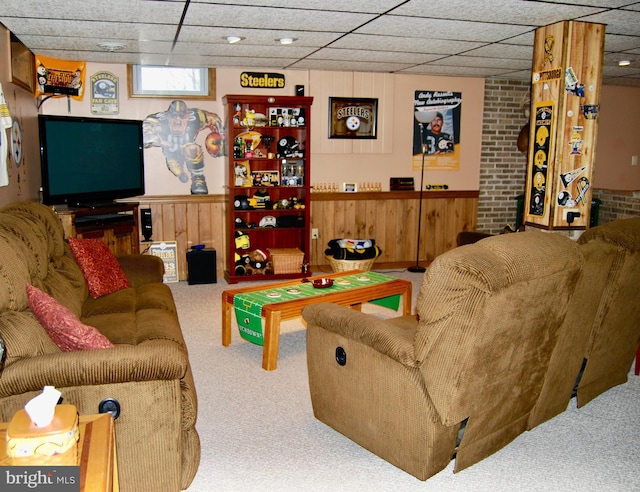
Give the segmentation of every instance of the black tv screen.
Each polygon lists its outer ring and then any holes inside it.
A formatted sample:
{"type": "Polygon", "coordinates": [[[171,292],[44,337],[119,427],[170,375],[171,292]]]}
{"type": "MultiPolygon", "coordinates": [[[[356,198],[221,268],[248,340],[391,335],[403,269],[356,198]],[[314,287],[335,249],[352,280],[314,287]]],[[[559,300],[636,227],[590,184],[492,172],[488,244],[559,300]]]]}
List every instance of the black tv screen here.
{"type": "Polygon", "coordinates": [[[39,126],[43,195],[43,199],[46,204],[67,204],[71,206],[87,206],[105,204],[119,198],[125,198],[144,194],[144,168],[142,122],[137,120],[58,116],[54,115],[39,115],[39,126]]]}

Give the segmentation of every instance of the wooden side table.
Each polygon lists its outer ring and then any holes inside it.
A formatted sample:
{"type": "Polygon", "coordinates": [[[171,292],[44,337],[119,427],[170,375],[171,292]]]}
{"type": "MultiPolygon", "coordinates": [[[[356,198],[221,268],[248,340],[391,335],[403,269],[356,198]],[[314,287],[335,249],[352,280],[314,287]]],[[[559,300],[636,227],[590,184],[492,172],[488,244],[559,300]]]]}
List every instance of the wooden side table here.
{"type": "MultiPolygon", "coordinates": [[[[78,444],[78,450],[80,470],[80,492],[119,492],[119,486],[117,469],[115,431],[115,423],[110,414],[79,416],[79,426],[80,436],[78,444]]],[[[12,464],[6,454],[6,434],[9,422],[0,423],[0,465],[7,466],[12,464]]]]}

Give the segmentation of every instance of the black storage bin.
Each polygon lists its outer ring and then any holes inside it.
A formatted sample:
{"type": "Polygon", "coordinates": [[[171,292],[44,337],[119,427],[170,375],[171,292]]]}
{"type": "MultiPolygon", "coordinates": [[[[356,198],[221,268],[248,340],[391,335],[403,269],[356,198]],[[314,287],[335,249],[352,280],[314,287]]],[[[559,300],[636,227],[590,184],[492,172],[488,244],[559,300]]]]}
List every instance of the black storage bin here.
{"type": "Polygon", "coordinates": [[[186,255],[188,267],[188,285],[201,284],[216,283],[217,281],[216,266],[216,249],[192,249],[187,252],[186,255]]]}

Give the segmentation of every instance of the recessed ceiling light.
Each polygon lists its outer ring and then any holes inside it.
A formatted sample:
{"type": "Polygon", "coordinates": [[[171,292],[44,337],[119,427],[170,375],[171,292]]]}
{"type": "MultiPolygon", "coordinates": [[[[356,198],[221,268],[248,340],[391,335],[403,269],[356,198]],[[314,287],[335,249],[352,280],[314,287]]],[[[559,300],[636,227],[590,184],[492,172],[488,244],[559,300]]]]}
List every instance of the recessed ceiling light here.
{"type": "Polygon", "coordinates": [[[125,48],[127,44],[120,42],[102,42],[97,44],[97,46],[104,50],[111,52],[114,52],[119,51],[125,48]]]}
{"type": "Polygon", "coordinates": [[[287,37],[283,37],[283,38],[277,39],[275,40],[281,43],[279,44],[286,45],[291,44],[296,41],[297,41],[297,38],[287,37]]]}
{"type": "Polygon", "coordinates": [[[631,63],[631,61],[629,60],[620,60],[618,63],[618,65],[622,67],[625,66],[629,66],[631,63]]]}
{"type": "Polygon", "coordinates": [[[237,43],[245,39],[244,37],[236,36],[228,36],[222,39],[226,39],[228,43],[233,44],[237,43]]]}

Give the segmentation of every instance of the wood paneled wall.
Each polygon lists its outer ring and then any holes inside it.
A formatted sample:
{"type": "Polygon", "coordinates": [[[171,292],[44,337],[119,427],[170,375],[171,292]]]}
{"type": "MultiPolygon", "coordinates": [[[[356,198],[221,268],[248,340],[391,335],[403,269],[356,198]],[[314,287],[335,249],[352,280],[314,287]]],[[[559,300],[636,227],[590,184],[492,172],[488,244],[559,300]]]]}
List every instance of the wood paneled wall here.
{"type": "MultiPolygon", "coordinates": [[[[310,260],[312,267],[329,268],[323,253],[329,240],[335,238],[373,238],[382,250],[382,255],[376,263],[376,268],[400,268],[415,264],[416,256],[419,192],[382,192],[378,193],[317,193],[311,195],[311,228],[318,228],[319,238],[313,241],[310,260]]],[[[182,196],[168,195],[141,197],[137,200],[140,208],[150,208],[152,212],[153,241],[176,241],[178,246],[178,266],[179,278],[184,281],[187,277],[186,253],[193,245],[202,244],[217,251],[217,277],[222,278],[228,242],[225,237],[225,224],[226,204],[224,195],[204,195],[182,196]]],[[[422,232],[419,257],[420,263],[426,266],[438,255],[454,247],[457,233],[463,230],[476,230],[478,191],[445,191],[424,193],[422,209],[422,232]]],[[[140,252],[145,251],[150,243],[143,242],[141,235],[140,252]]]]}
{"type": "MultiPolygon", "coordinates": [[[[377,268],[392,268],[411,266],[416,260],[418,228],[419,192],[406,192],[312,194],[312,206],[311,210],[312,228],[318,228],[319,239],[312,242],[312,265],[328,265],[324,254],[328,241],[335,238],[375,239],[383,253],[376,263],[377,268]]],[[[422,206],[421,235],[419,258],[422,265],[426,266],[438,255],[454,247],[457,234],[463,230],[476,230],[478,191],[464,192],[446,191],[425,193],[422,206]]]]}
{"type": "MultiPolygon", "coordinates": [[[[204,244],[206,248],[212,248],[216,250],[216,268],[219,278],[224,269],[224,263],[226,256],[225,222],[226,212],[226,204],[224,195],[189,195],[185,196],[168,195],[164,196],[138,197],[139,209],[151,208],[153,233],[151,241],[176,241],[178,249],[178,274],[180,280],[186,280],[188,272],[186,258],[186,253],[193,245],[204,244]]],[[[141,235],[140,251],[144,252],[151,243],[144,242],[141,235]]]]}

